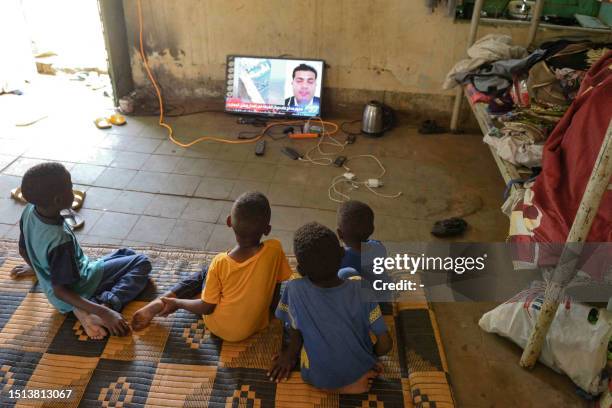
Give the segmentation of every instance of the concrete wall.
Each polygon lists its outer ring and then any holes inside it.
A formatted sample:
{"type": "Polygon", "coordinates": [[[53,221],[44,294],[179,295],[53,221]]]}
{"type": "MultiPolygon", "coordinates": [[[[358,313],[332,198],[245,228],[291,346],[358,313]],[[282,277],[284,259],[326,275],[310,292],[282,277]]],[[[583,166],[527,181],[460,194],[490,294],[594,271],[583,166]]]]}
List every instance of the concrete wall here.
{"type": "MultiPolygon", "coordinates": [[[[447,118],[452,108],[452,93],[441,89],[443,77],[456,61],[464,57],[469,24],[452,22],[441,10],[429,15],[422,0],[306,0],[300,1],[262,0],[243,1],[239,0],[147,0],[143,2],[144,38],[148,59],[167,95],[189,98],[222,98],[226,54],[236,54],[276,56],[286,54],[300,57],[324,59],[328,65],[324,84],[325,102],[332,111],[359,105],[373,98],[385,101],[395,108],[405,110],[418,116],[447,118]]],[[[138,85],[148,84],[138,52],[138,22],[136,0],[124,0],[128,40],[131,47],[131,58],[134,82],[138,85]]],[[[479,30],[479,36],[492,32],[509,33],[520,43],[526,42],[527,29],[507,26],[494,27],[488,26],[479,30]]],[[[540,38],[559,36],[558,30],[541,33],[540,38]]]]}

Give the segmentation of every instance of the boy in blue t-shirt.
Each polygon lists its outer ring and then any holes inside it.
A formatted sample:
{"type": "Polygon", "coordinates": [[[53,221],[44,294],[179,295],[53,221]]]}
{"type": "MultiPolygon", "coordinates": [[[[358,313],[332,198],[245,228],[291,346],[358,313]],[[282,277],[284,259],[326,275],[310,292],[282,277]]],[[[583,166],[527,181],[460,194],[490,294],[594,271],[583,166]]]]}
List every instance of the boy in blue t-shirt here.
{"type": "Polygon", "coordinates": [[[83,252],[74,234],[61,215],[61,210],[70,208],[74,199],[70,174],[61,163],[42,163],[31,168],[24,174],[21,187],[24,197],[28,202],[20,220],[19,252],[27,264],[15,267],[10,274],[15,278],[35,274],[39,284],[51,304],[62,313],[73,311],[80,321],[88,336],[99,340],[107,335],[127,335],[130,330],[128,323],[120,313],[126,303],[134,299],[146,286],[151,268],[149,260],[143,255],[139,255],[128,249],[120,249],[96,261],[90,260],[83,252]]]}
{"type": "Polygon", "coordinates": [[[368,392],[373,379],[383,370],[376,358],[391,351],[392,341],[378,304],[368,300],[358,280],[341,280],[337,273],[344,252],[334,232],[320,224],[313,222],[303,226],[296,231],[294,239],[294,250],[298,265],[297,270],[304,277],[288,282],[276,311],[276,316],[288,326],[290,342],[287,348],[274,360],[272,369],[268,372],[270,380],[277,381],[288,378],[300,355],[302,377],[305,382],[324,390],[347,394],[368,392]],[[370,332],[377,338],[374,344],[370,337],[370,332]]]}
{"type": "Polygon", "coordinates": [[[379,279],[385,281],[389,281],[388,275],[385,273],[378,275],[373,273],[374,258],[387,256],[387,250],[380,241],[368,239],[374,233],[374,214],[372,209],[365,203],[355,200],[350,200],[342,204],[338,209],[337,228],[338,237],[342,240],[345,246],[345,250],[338,276],[342,279],[347,279],[353,276],[359,276],[370,283],[379,279]]]}

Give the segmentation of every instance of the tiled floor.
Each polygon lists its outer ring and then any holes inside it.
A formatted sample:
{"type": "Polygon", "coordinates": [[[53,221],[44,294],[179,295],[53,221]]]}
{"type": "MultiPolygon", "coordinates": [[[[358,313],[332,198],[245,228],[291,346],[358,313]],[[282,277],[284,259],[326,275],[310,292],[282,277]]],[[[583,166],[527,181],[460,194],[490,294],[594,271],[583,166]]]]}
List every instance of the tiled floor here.
{"type": "MultiPolygon", "coordinates": [[[[32,165],[48,160],[61,161],[70,169],[77,187],[88,192],[81,212],[87,224],[78,234],[82,242],[130,245],[161,245],[217,251],[228,249],[235,239],[225,224],[232,200],[244,191],[255,189],[267,193],[272,205],[272,236],[279,238],[288,253],[292,252],[292,232],[304,222],[315,220],[334,228],[337,204],[328,199],[328,188],[333,177],[343,173],[342,169],[289,160],[279,152],[282,146],[291,146],[304,153],[314,145],[311,141],[268,140],[266,156],[255,157],[252,144],[237,145],[205,142],[188,149],[181,148],[167,140],[165,130],[157,127],[157,117],[129,117],[127,125],[106,130],[97,130],[91,121],[103,113],[104,104],[74,102],[69,115],[53,97],[32,98],[0,95],[0,111],[5,113],[0,120],[0,237],[18,238],[17,222],[23,207],[9,198],[9,191],[20,184],[21,176],[32,165]],[[48,117],[31,126],[15,127],[16,116],[27,114],[33,105],[48,117]]],[[[350,157],[365,154],[375,154],[387,169],[381,194],[404,193],[399,199],[381,198],[361,189],[352,193],[352,197],[368,202],[376,212],[376,238],[389,241],[431,241],[430,229],[435,220],[452,216],[463,216],[471,226],[463,239],[469,241],[504,241],[509,223],[499,210],[504,186],[498,171],[480,135],[419,135],[413,125],[403,124],[379,139],[360,138],[341,153],[350,157]]],[[[531,406],[532,394],[537,391],[539,401],[561,401],[579,404],[567,379],[540,367],[535,374],[517,369],[518,353],[508,342],[481,332],[475,324],[485,308],[452,305],[436,307],[445,345],[448,351],[451,375],[460,407],[511,406],[531,406]],[[470,380],[475,372],[479,373],[478,382],[470,380]],[[505,391],[503,384],[520,388],[505,391]]],[[[205,134],[235,140],[238,132],[253,129],[236,124],[236,117],[219,113],[206,113],[168,119],[179,139],[189,141],[205,134]]],[[[361,177],[375,177],[379,170],[372,159],[349,160],[348,166],[361,177]]],[[[63,84],[59,91],[72,102],[84,99],[78,92],[70,93],[72,84],[63,84]]]]}
{"type": "MultiPolygon", "coordinates": [[[[20,178],[29,167],[47,160],[62,161],[71,172],[74,183],[87,192],[83,213],[87,227],[79,232],[83,242],[101,242],[104,238],[134,244],[179,244],[191,248],[221,250],[231,243],[231,235],[227,240],[211,239],[211,233],[223,227],[231,200],[246,190],[258,190],[267,194],[273,206],[273,234],[287,238],[284,243],[289,249],[291,232],[304,222],[319,219],[334,227],[336,203],[328,199],[328,189],[331,179],[345,171],[334,167],[321,166],[290,160],[279,152],[280,146],[291,145],[303,151],[313,146],[312,142],[268,141],[267,155],[260,159],[253,154],[253,145],[226,145],[207,142],[186,150],[170,143],[158,129],[154,117],[129,117],[127,126],[98,131],[87,117],[75,117],[64,123],[58,118],[50,117],[28,127],[15,127],[5,122],[0,138],[2,142],[0,186],[6,193],[0,201],[0,220],[4,237],[14,237],[16,231],[12,227],[18,219],[21,207],[8,198],[8,190],[20,184],[20,178]],[[199,231],[178,220],[187,220],[205,223],[203,231],[199,231]]],[[[379,192],[387,194],[403,191],[399,199],[380,198],[366,191],[355,191],[352,195],[371,204],[377,215],[377,238],[385,240],[422,241],[431,239],[428,231],[433,220],[452,215],[463,215],[473,222],[467,239],[502,239],[506,221],[496,209],[502,187],[493,164],[476,136],[420,136],[412,127],[404,126],[377,140],[363,138],[344,150],[345,155],[375,154],[386,167],[385,185],[379,192]],[[491,227],[491,216],[496,222],[495,232],[491,227]],[[485,158],[468,159],[482,154],[485,158]]],[[[230,139],[245,127],[236,124],[233,116],[210,113],[171,119],[172,124],[192,135],[206,134],[207,123],[225,124],[225,136],[230,139]]],[[[373,160],[367,158],[350,161],[351,169],[361,175],[374,175],[379,171],[373,160]]]]}

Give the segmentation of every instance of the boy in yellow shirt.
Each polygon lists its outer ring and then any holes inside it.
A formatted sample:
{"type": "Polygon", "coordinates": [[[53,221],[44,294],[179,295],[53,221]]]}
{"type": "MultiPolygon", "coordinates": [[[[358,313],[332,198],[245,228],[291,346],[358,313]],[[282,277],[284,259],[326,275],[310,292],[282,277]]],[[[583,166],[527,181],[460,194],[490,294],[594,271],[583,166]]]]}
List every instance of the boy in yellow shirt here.
{"type": "Polygon", "coordinates": [[[132,321],[132,329],[137,330],[145,329],[156,315],[165,316],[179,309],[184,309],[204,316],[205,325],[214,334],[227,341],[240,341],[265,328],[269,324],[270,310],[273,300],[278,301],[278,284],[291,276],[292,272],[279,241],[274,239],[261,241],[262,236],[270,233],[271,210],[268,200],[263,194],[256,192],[247,192],[237,198],[226,221],[235,234],[237,245],[229,251],[218,254],[207,268],[178,284],[160,298],[153,301],[136,312],[132,321]],[[201,293],[198,299],[191,299],[201,293]]]}

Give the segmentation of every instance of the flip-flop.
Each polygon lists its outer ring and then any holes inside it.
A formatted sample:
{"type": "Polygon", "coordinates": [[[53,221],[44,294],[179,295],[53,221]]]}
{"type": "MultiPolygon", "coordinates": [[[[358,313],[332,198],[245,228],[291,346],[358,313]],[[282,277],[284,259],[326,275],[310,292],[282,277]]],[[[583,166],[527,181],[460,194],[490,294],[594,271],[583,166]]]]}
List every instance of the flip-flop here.
{"type": "Polygon", "coordinates": [[[439,237],[451,237],[460,235],[464,233],[468,225],[466,221],[460,218],[453,217],[448,219],[437,221],[434,225],[431,231],[432,235],[439,237]]]}
{"type": "Polygon", "coordinates": [[[117,114],[112,114],[108,119],[108,120],[112,125],[121,126],[125,125],[127,123],[126,119],[123,115],[117,114]]]}
{"type": "Polygon", "coordinates": [[[71,209],[65,209],[60,212],[60,216],[61,215],[72,230],[76,230],[82,228],[85,222],[82,216],[77,213],[71,209]]]}
{"type": "MultiPolygon", "coordinates": [[[[82,207],[84,200],[86,196],[86,192],[78,190],[73,190],[74,198],[71,208],[74,210],[78,210],[82,207]]],[[[10,194],[12,198],[19,202],[23,204],[27,204],[27,201],[23,195],[20,187],[12,189],[10,194]]]]}
{"type": "Polygon", "coordinates": [[[12,189],[10,194],[12,198],[19,202],[23,204],[27,204],[27,200],[24,198],[20,187],[19,187],[12,189]]]}
{"type": "Polygon", "coordinates": [[[71,207],[73,210],[77,210],[81,208],[85,199],[86,195],[86,192],[84,191],[77,190],[73,190],[74,199],[71,207]]]}
{"type": "Polygon", "coordinates": [[[102,129],[108,129],[112,127],[111,123],[105,118],[100,117],[95,119],[94,122],[97,128],[102,129]]]}
{"type": "Polygon", "coordinates": [[[422,134],[437,134],[446,133],[447,129],[443,127],[439,126],[435,120],[427,120],[422,123],[422,124],[418,131],[422,134]]]}

